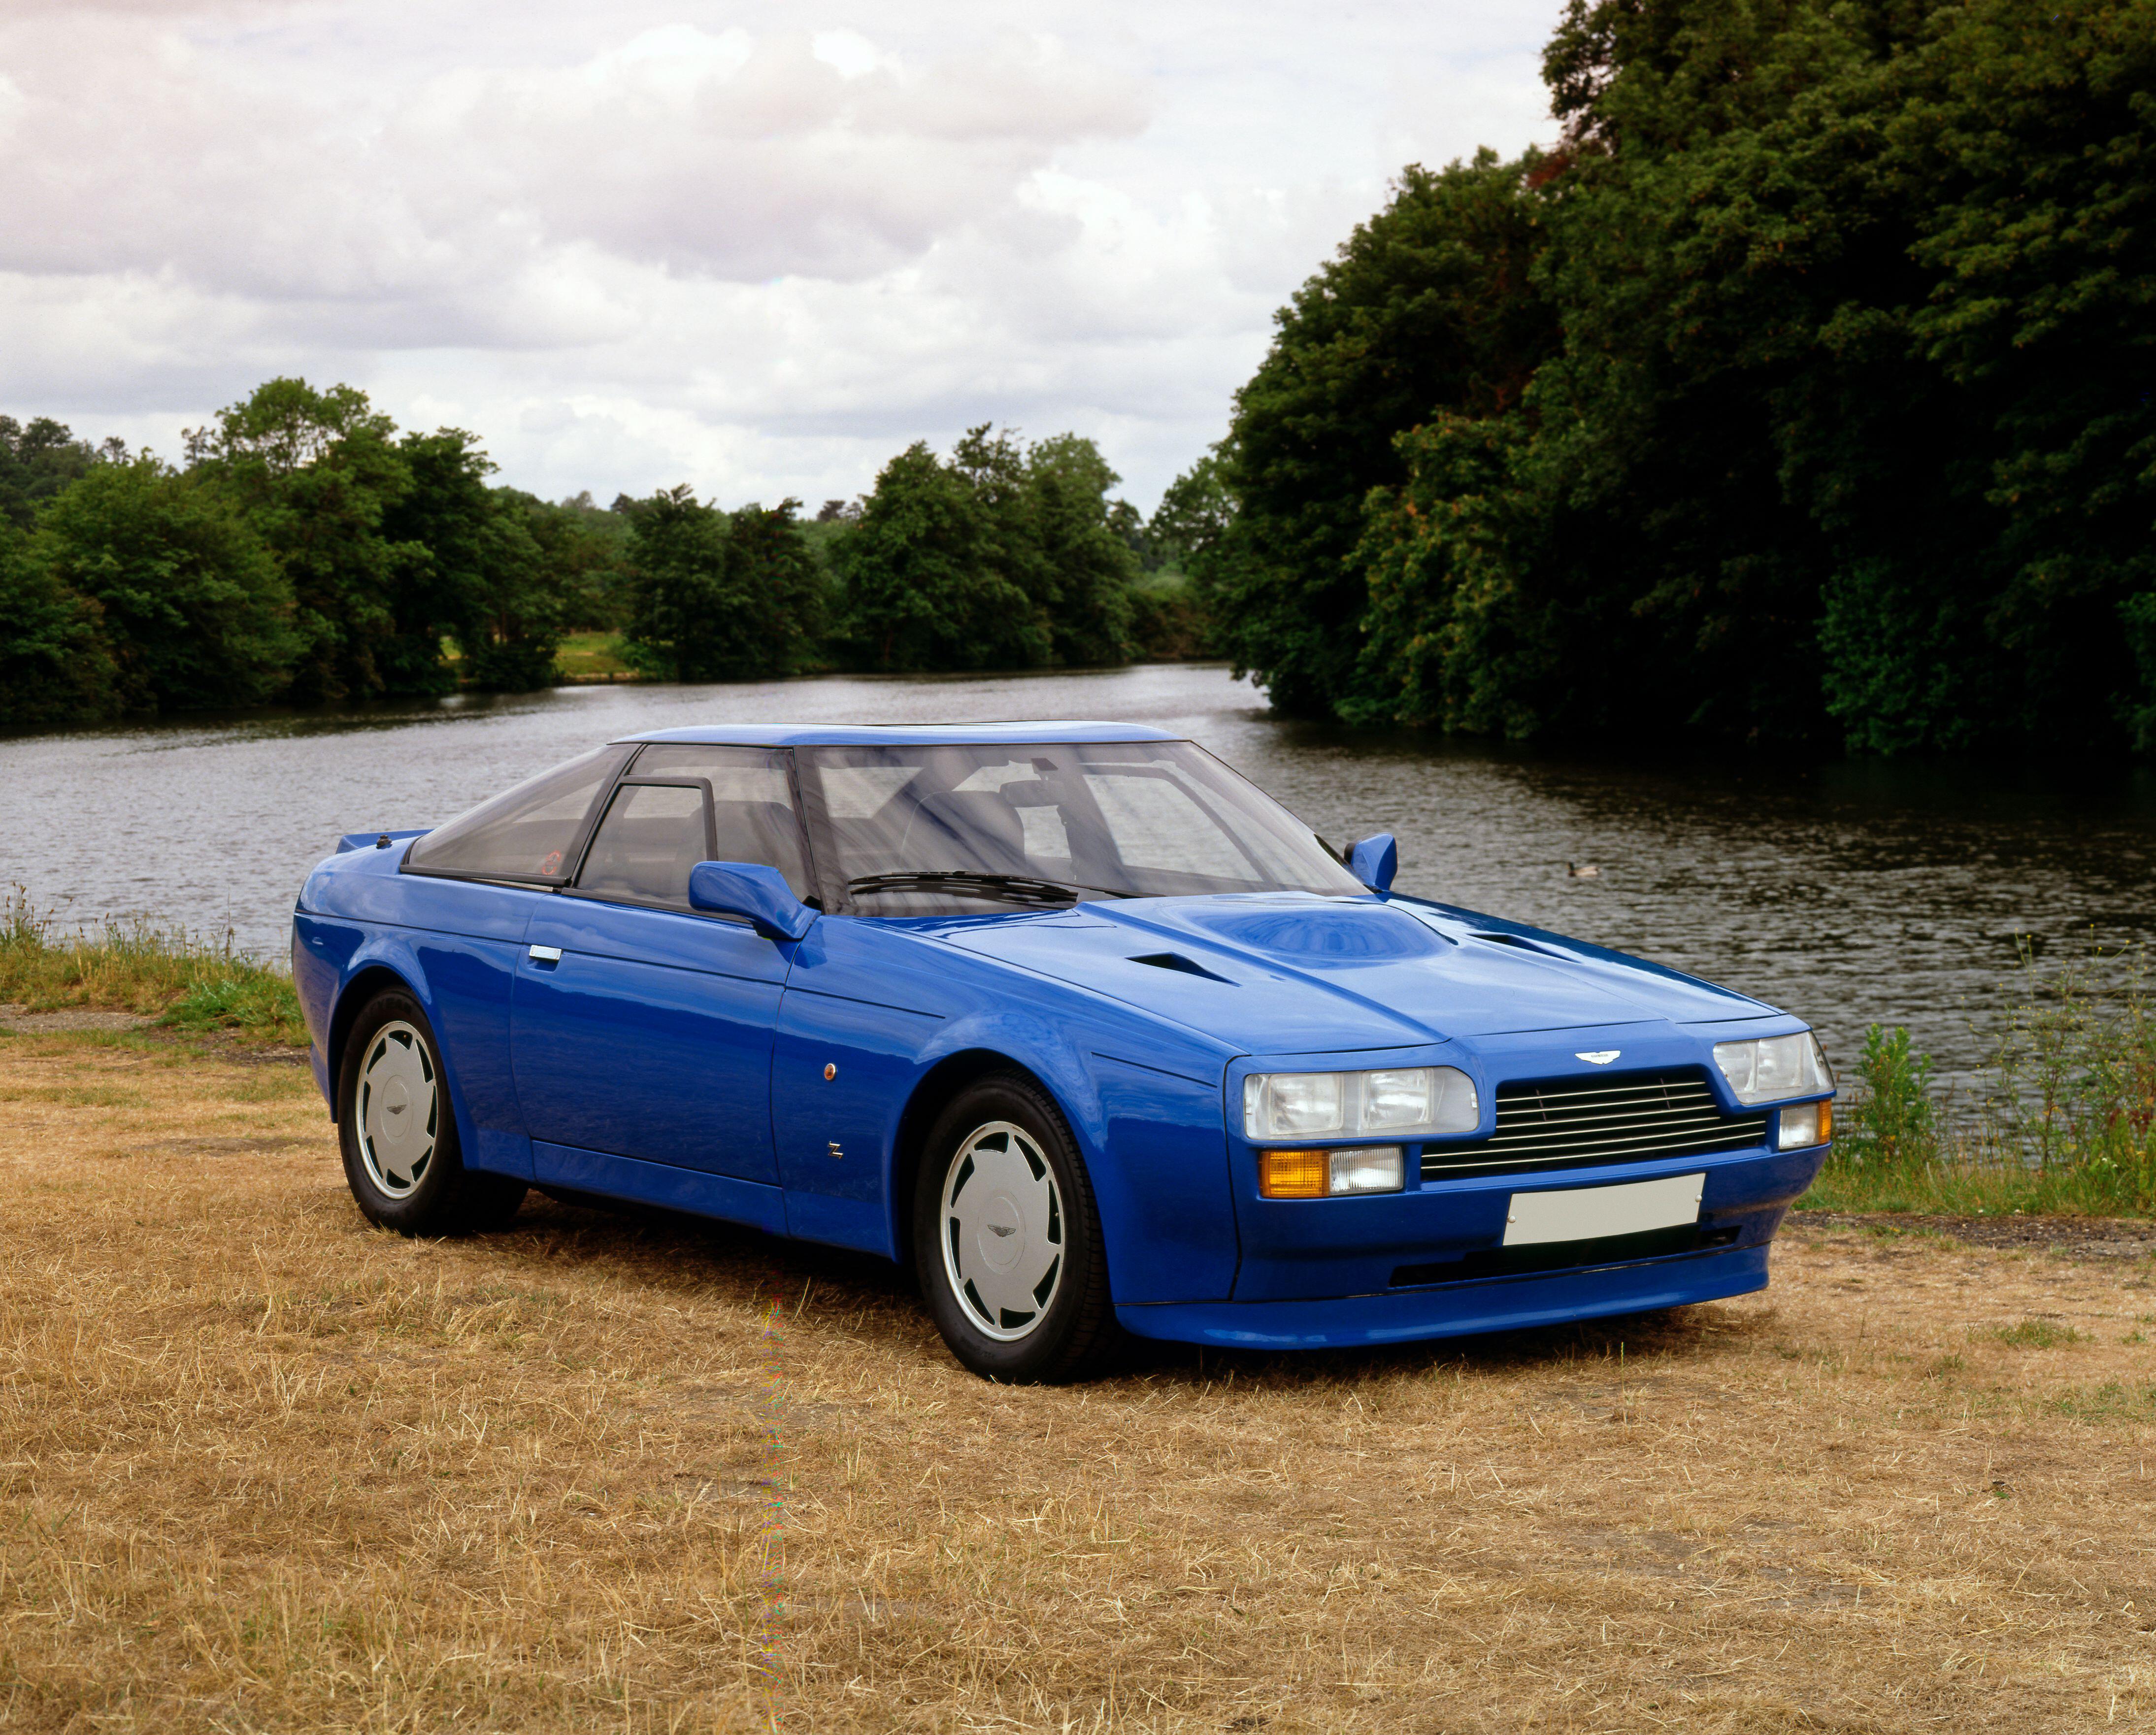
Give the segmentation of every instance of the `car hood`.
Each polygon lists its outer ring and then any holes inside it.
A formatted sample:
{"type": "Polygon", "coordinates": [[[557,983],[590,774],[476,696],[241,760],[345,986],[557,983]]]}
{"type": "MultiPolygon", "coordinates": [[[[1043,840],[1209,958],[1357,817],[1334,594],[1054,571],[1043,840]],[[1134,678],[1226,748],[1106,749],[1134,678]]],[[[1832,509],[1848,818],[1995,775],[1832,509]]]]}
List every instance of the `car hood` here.
{"type": "Polygon", "coordinates": [[[1702,1023],[1763,1017],[1772,1010],[1759,1003],[1624,955],[1460,910],[1399,900],[1272,894],[1097,902],[1042,915],[957,920],[936,925],[943,943],[1132,1003],[1259,1054],[1319,1053],[1420,1045],[1460,1038],[1648,1022],[1702,1023]]]}

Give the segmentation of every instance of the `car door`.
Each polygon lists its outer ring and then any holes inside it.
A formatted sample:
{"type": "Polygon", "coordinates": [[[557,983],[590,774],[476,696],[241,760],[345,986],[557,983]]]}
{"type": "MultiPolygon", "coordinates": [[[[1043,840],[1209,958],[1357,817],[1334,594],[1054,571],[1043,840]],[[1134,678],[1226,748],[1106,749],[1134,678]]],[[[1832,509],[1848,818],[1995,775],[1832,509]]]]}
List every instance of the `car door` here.
{"type": "Polygon", "coordinates": [[[689,870],[701,860],[752,860],[777,868],[800,893],[810,886],[786,753],[765,749],[664,744],[644,747],[608,798],[571,888],[533,916],[516,983],[512,1040],[516,1085],[540,1177],[593,1184],[593,1171],[573,1155],[588,1152],[775,1184],[769,1088],[773,1032],[793,946],[762,937],[744,921],[692,911],[686,899],[689,870]]]}

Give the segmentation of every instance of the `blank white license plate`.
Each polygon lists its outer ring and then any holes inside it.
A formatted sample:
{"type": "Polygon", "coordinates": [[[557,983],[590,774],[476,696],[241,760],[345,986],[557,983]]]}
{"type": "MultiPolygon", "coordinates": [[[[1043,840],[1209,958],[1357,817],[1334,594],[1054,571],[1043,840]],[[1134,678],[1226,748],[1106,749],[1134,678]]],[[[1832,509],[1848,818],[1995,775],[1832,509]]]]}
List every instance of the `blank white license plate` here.
{"type": "Polygon", "coordinates": [[[1704,1182],[1702,1173],[1635,1183],[1591,1188],[1514,1193],[1512,1197],[1502,1245],[1510,1246],[1579,1240],[1635,1234],[1697,1222],[1704,1182]]]}

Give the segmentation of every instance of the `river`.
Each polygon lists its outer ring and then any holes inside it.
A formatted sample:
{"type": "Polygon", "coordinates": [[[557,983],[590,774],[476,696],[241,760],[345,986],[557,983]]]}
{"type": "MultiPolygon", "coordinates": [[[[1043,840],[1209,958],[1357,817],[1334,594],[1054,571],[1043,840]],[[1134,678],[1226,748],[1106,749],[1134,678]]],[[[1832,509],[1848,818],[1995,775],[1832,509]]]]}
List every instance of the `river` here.
{"type": "Polygon", "coordinates": [[[1852,1056],[1869,1022],[1905,1024],[1949,1072],[1970,1067],[2015,989],[2015,936],[2032,935],[2048,963],[2094,940],[2108,947],[2140,940],[2156,921],[2156,774],[2110,766],[1825,762],[1769,756],[1675,760],[1620,751],[1563,754],[1297,725],[1271,717],[1261,695],[1215,664],[980,677],[831,677],[717,686],[593,685],[547,692],[0,737],[0,786],[8,793],[0,878],[68,925],[142,914],[270,957],[285,954],[291,900],[308,868],[343,832],[429,825],[589,745],[636,731],[706,722],[960,721],[1029,717],[1142,721],[1187,735],[1228,760],[1337,844],[1383,829],[1399,837],[1401,890],[1523,920],[1650,957],[1763,998],[1815,1022],[1838,1060],[1852,1056]]]}

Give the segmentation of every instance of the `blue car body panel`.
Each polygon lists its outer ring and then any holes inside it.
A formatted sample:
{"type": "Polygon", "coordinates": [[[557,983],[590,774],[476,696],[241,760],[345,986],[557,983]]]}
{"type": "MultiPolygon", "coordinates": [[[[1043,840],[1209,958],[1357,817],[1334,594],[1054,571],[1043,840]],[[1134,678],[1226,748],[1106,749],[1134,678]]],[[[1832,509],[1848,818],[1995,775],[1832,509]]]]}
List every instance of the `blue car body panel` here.
{"type": "MultiPolygon", "coordinates": [[[[982,916],[871,919],[819,915],[798,941],[770,937],[736,919],[399,870],[413,833],[352,833],[308,876],[295,914],[293,964],[320,1086],[335,1109],[341,1038],[361,1003],[392,982],[413,995],[434,1027],[465,1163],[547,1185],[640,1200],[902,1260],[911,1237],[908,1163],[948,1080],[996,1064],[1030,1072],[1060,1106],[1094,1188],[1119,1320],[1137,1334],[1249,1347],[1384,1343],[1666,1306],[1761,1287],[1774,1230],[1824,1161],[1824,1147],[1780,1152],[1767,1140],[1745,1148],[1545,1171],[1420,1178],[1421,1158],[1489,1137],[1501,1085],[1676,1073],[1702,1077],[1723,1114],[1743,1112],[1710,1056],[1714,1041],[1803,1030],[1776,1009],[1674,971],[1501,918],[1393,893],[1131,898],[982,916]],[[1260,1198],[1257,1149],[1242,1135],[1242,1081],[1254,1072],[1455,1066],[1475,1080],[1483,1121],[1473,1134],[1407,1145],[1402,1192],[1311,1201],[1260,1198]],[[1502,1240],[1514,1193],[1702,1174],[1697,1244],[1674,1250],[1577,1243],[1557,1267],[1513,1270],[1502,1240]],[[1614,1071],[1584,1056],[1620,1052],[1614,1071]]],[[[1130,725],[1013,724],[949,729],[676,729],[640,740],[750,744],[1174,740],[1130,725]]]]}
{"type": "Polygon", "coordinates": [[[767,941],[742,923],[565,896],[551,896],[531,920],[516,967],[512,1046],[516,1095],[530,1137],[550,1143],[777,1185],[769,1099],[773,1030],[788,972],[787,947],[767,941]]]}

